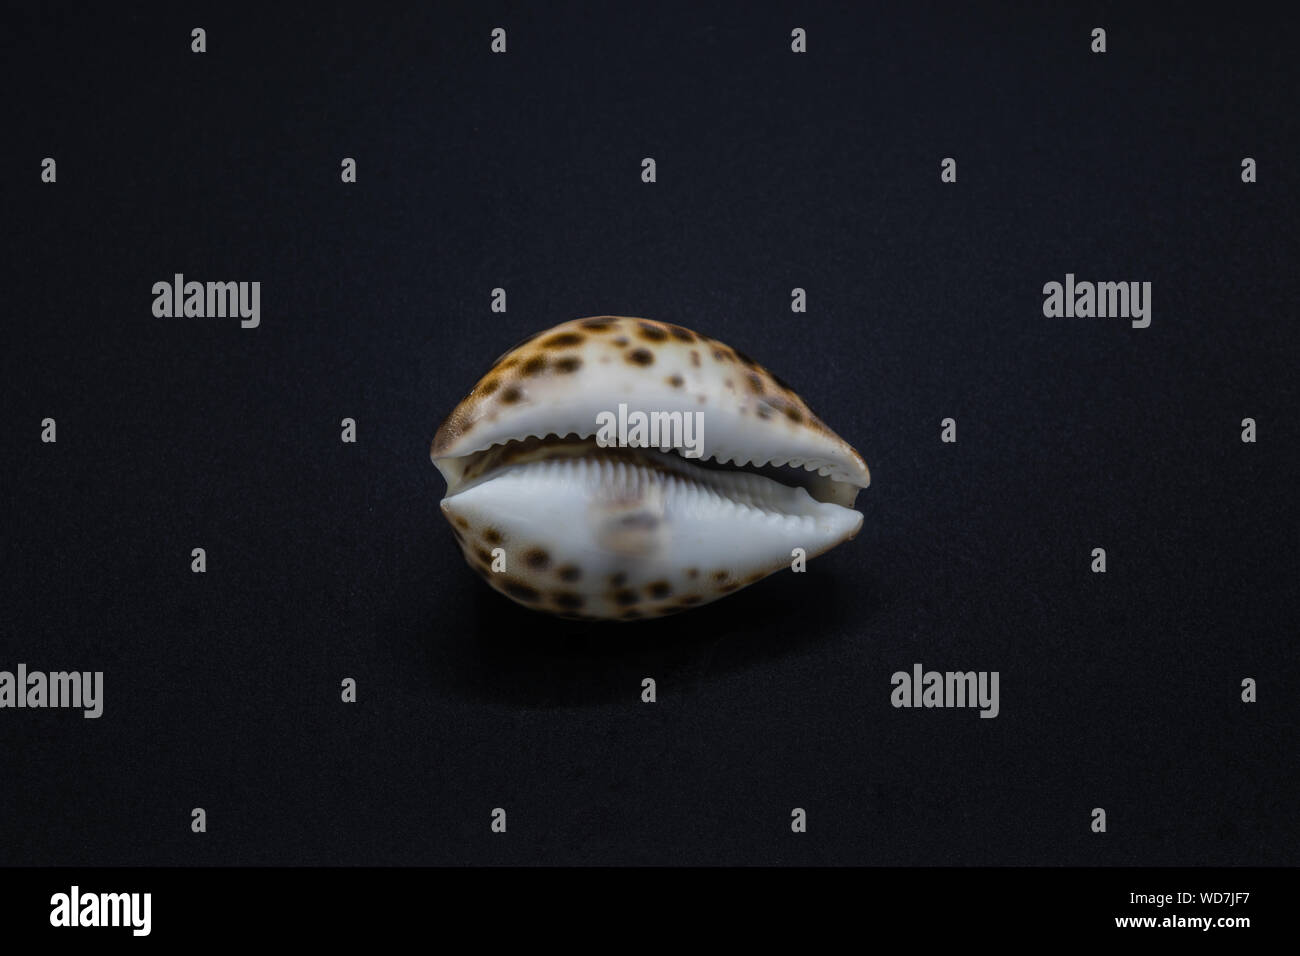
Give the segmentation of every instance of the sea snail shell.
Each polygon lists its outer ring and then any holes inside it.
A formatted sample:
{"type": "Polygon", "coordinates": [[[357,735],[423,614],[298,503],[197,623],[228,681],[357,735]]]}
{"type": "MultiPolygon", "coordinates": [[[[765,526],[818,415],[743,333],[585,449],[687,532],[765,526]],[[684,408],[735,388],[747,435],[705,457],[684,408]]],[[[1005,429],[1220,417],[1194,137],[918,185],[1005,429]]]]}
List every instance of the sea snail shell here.
{"type": "Polygon", "coordinates": [[[870,475],[861,456],[818,418],[801,398],[765,368],[725,344],[675,325],[639,318],[600,316],[566,322],[533,336],[502,356],[437,430],[430,456],[448,483],[441,507],[468,562],[499,592],[532,609],[578,619],[627,620],[659,616],[702,605],[790,566],[795,547],[811,558],[857,535],[864,517],[852,508],[858,492],[869,485],[870,475]]]}

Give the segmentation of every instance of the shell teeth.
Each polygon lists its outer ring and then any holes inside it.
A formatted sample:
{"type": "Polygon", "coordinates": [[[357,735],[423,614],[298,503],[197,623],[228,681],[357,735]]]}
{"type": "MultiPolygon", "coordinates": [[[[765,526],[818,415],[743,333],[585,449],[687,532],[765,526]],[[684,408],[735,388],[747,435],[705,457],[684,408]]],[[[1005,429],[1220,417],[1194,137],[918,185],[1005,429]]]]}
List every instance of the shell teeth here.
{"type": "Polygon", "coordinates": [[[679,501],[688,515],[703,509],[719,514],[783,523],[816,521],[820,506],[804,493],[787,488],[755,474],[706,473],[702,474],[664,473],[623,461],[598,461],[576,458],[556,461],[541,461],[525,466],[538,472],[555,475],[569,485],[579,488],[590,483],[593,473],[597,484],[606,489],[634,494],[649,486],[660,485],[679,501]]]}

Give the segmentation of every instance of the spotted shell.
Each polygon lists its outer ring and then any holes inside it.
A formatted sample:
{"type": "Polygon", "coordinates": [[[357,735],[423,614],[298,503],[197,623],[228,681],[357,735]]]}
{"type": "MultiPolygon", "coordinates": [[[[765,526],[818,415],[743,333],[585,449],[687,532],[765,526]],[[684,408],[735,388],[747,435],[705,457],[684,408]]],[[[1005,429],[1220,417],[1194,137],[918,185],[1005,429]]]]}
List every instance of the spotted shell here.
{"type": "Polygon", "coordinates": [[[856,535],[863,516],[852,508],[859,490],[869,485],[869,472],[859,453],[829,428],[787,384],[743,353],[684,327],[641,318],[601,316],[570,321],[538,333],[501,356],[437,430],[430,455],[448,483],[441,506],[468,563],[501,593],[528,607],[572,618],[631,620],[662,615],[707,603],[790,566],[795,548],[812,557],[856,535]],[[620,407],[698,422],[700,433],[693,447],[600,447],[599,422],[620,407]]]}

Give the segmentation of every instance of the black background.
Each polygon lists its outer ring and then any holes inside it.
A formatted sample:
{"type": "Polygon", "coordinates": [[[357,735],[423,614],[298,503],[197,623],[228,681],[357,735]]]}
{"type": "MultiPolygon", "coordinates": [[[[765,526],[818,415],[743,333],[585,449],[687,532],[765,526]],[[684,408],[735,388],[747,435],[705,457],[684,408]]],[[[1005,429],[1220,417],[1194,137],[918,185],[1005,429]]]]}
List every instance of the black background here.
{"type": "Polygon", "coordinates": [[[0,864],[485,863],[1296,864],[1296,514],[1297,84],[1294,27],[1242,4],[1134,18],[1109,5],[986,13],[928,6],[463,5],[390,16],[366,3],[282,13],[217,5],[186,12],[7,13],[4,26],[5,429],[0,669],[104,670],[104,717],[53,710],[0,711],[0,864]],[[694,328],[752,354],[792,385],[871,465],[863,532],[798,575],[779,575],[711,606],[660,622],[590,627],[540,618],[496,596],[463,562],[437,507],[444,486],[427,453],[436,425],[502,350],[549,324],[597,313],[645,315],[694,328]],[[1001,672],[1001,714],[891,708],[889,675],[914,664],[1001,672]],[[1153,282],[1151,328],[1116,319],[1044,319],[1041,288],[1071,271],[1081,279],[1153,282]],[[262,321],[153,317],[151,285],[178,272],[192,279],[262,281],[262,321]],[[488,52],[492,27],[508,29],[509,53],[488,52]],[[1109,53],[1089,53],[1092,27],[1107,28],[1109,53]],[[1259,183],[1240,182],[1241,157],[1258,159],[1259,183]],[[789,52],[792,27],[808,29],[808,54],[789,52]],[[639,702],[642,677],[657,678],[659,703],[639,702]],[[958,444],[940,443],[940,419],[958,420],[958,444]],[[339,442],[341,418],[357,419],[359,443],[339,442]],[[358,183],[339,182],[342,157],[358,159],[358,183]],[[958,184],[938,180],[944,156],[958,159],[958,184]],[[1259,680],[1259,704],[1239,701],[1245,676],[1259,680]],[[42,157],[57,158],[58,183],[39,182],[42,157]],[[808,314],[789,311],[793,287],[808,289],[808,314]],[[190,832],[190,808],[207,809],[208,833],[190,832]],[[508,289],[508,314],[488,310],[495,286],[508,289]],[[191,548],[207,549],[208,573],[190,573],[191,548]],[[193,26],[207,29],[208,53],[189,52],[193,26]],[[808,833],[789,832],[794,806],[808,810],[808,833]],[[1245,416],[1259,421],[1258,444],[1239,441],[1245,416]],[[340,703],[342,678],[357,679],[359,702],[340,703]],[[506,836],[488,830],[496,806],[509,812],[506,836]],[[45,416],[57,419],[58,444],[38,440],[45,416]],[[658,183],[639,181],[644,156],[657,159],[658,183]],[[1097,546],[1108,550],[1108,574],[1088,570],[1097,546]],[[1096,806],[1108,810],[1108,833],[1089,832],[1096,806]]]}

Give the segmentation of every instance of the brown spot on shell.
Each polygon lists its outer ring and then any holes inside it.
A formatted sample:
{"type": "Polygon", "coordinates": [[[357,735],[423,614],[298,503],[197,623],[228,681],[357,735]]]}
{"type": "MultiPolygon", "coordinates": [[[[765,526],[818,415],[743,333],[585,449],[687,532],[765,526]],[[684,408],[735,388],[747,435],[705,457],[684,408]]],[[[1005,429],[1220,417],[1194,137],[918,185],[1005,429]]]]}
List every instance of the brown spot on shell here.
{"type": "Polygon", "coordinates": [[[729,576],[729,572],[725,570],[719,570],[714,572],[712,576],[715,581],[725,581],[729,576]]]}
{"type": "Polygon", "coordinates": [[[617,323],[605,318],[596,317],[583,320],[579,323],[580,327],[595,332],[605,332],[614,328],[617,323]]]}
{"type": "Polygon", "coordinates": [[[619,348],[626,347],[629,343],[629,339],[623,336],[620,336],[613,339],[612,343],[619,348]]]}
{"type": "Polygon", "coordinates": [[[667,340],[669,334],[663,329],[656,325],[645,322],[638,322],[638,332],[640,336],[648,341],[657,342],[662,342],[667,340]]]}
{"type": "Polygon", "coordinates": [[[494,378],[489,378],[484,381],[480,387],[480,393],[485,396],[493,394],[499,388],[500,384],[498,380],[494,378]]]}
{"type": "Polygon", "coordinates": [[[713,358],[717,361],[732,361],[732,357],[722,348],[714,348],[712,352],[713,358]]]}
{"type": "Polygon", "coordinates": [[[639,599],[635,591],[628,589],[624,589],[614,593],[613,600],[618,604],[624,606],[632,605],[638,603],[639,599]]]}
{"type": "Polygon", "coordinates": [[[741,584],[733,581],[723,585],[718,589],[723,593],[730,593],[740,588],[741,584]]]}
{"type": "Polygon", "coordinates": [[[733,348],[732,350],[737,358],[746,365],[755,369],[761,370],[763,368],[757,362],[745,353],[733,348]]]}
{"type": "Polygon", "coordinates": [[[680,341],[687,342],[693,342],[696,338],[695,334],[690,330],[677,325],[667,324],[667,330],[672,337],[680,341]]]}
{"type": "Polygon", "coordinates": [[[525,552],[523,557],[526,565],[535,570],[544,570],[550,565],[550,556],[543,548],[532,548],[525,552]]]}
{"type": "Polygon", "coordinates": [[[492,544],[500,544],[503,538],[499,531],[493,528],[488,528],[483,533],[483,539],[492,544]]]}
{"type": "Polygon", "coordinates": [[[654,362],[654,354],[645,348],[638,348],[627,354],[627,360],[631,363],[643,366],[648,366],[654,362]]]}
{"type": "Polygon", "coordinates": [[[621,587],[626,584],[627,576],[625,572],[619,572],[610,576],[609,580],[611,585],[616,588],[621,587]]]}
{"type": "Polygon", "coordinates": [[[570,582],[577,581],[581,576],[581,571],[576,565],[564,565],[558,569],[558,575],[562,580],[570,582]]]}
{"type": "Polygon", "coordinates": [[[702,598],[697,595],[685,595],[678,599],[677,603],[679,606],[684,608],[693,606],[701,602],[702,598]]]}
{"type": "Polygon", "coordinates": [[[584,606],[585,600],[582,596],[571,592],[554,592],[551,596],[552,601],[556,606],[566,610],[576,610],[584,606]]]}
{"type": "Polygon", "coordinates": [[[565,348],[578,345],[584,341],[584,337],[580,333],[572,332],[562,332],[551,336],[541,341],[540,345],[545,348],[565,348]]]}
{"type": "Polygon", "coordinates": [[[521,374],[527,376],[537,375],[547,368],[548,361],[546,357],[541,355],[536,355],[526,361],[521,368],[521,374]]]}
{"type": "Polygon", "coordinates": [[[765,419],[769,419],[772,417],[773,413],[772,407],[766,402],[760,401],[756,407],[756,412],[759,417],[765,419]]]}
{"type": "Polygon", "coordinates": [[[684,379],[679,375],[672,375],[666,379],[667,384],[678,389],[684,385],[684,379]]]}
{"type": "Polygon", "coordinates": [[[698,350],[692,350],[690,354],[692,366],[697,368],[701,366],[701,359],[698,350]]]}
{"type": "Polygon", "coordinates": [[[697,578],[699,574],[698,568],[686,568],[686,574],[688,578],[693,579],[697,578]]]}
{"type": "Polygon", "coordinates": [[[795,423],[803,423],[803,414],[793,405],[787,405],[784,411],[785,414],[788,419],[795,423]]]}
{"type": "Polygon", "coordinates": [[[497,363],[496,368],[502,370],[509,369],[519,364],[519,358],[512,356],[503,359],[497,363]]]}
{"type": "Polygon", "coordinates": [[[463,516],[456,516],[455,523],[459,528],[468,530],[470,527],[470,522],[463,516]]]}
{"type": "Polygon", "coordinates": [[[575,356],[569,356],[558,360],[555,364],[556,371],[563,373],[571,373],[579,369],[582,365],[582,360],[575,356]]]}
{"type": "Polygon", "coordinates": [[[762,379],[758,374],[751,372],[746,375],[746,379],[752,391],[757,394],[762,394],[764,390],[762,379]]]}
{"type": "Polygon", "coordinates": [[[520,389],[515,386],[509,386],[501,393],[501,400],[508,404],[512,404],[520,400],[522,394],[520,389]]]}
{"type": "Polygon", "coordinates": [[[666,598],[672,591],[671,585],[666,581],[656,581],[647,586],[647,592],[652,598],[659,599],[666,598]]]}
{"type": "Polygon", "coordinates": [[[486,565],[490,565],[492,560],[492,555],[485,549],[480,548],[477,552],[477,556],[482,563],[486,565]]]}

